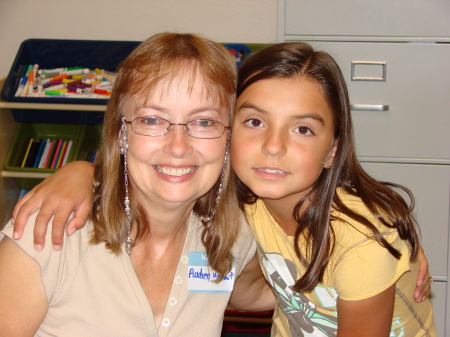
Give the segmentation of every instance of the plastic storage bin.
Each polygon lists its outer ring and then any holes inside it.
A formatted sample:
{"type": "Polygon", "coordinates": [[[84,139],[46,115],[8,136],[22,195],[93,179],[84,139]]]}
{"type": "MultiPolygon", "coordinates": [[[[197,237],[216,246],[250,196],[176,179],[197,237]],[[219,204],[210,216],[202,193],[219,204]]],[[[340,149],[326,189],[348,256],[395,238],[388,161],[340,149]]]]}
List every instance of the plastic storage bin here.
{"type": "Polygon", "coordinates": [[[44,39],[29,39],[22,42],[17,53],[7,78],[1,94],[2,98],[7,101],[14,102],[45,103],[80,104],[99,104],[106,105],[107,99],[58,98],[56,97],[16,97],[14,96],[24,70],[30,65],[35,64],[39,64],[39,69],[79,66],[92,69],[98,68],[115,72],[118,66],[131,52],[140,43],[135,41],[108,41],[86,40],[66,40],[44,39]]]}
{"type": "MultiPolygon", "coordinates": [[[[60,139],[67,140],[74,140],[67,160],[69,162],[78,159],[80,151],[86,131],[87,125],[67,124],[50,124],[28,123],[19,123],[14,136],[5,161],[4,170],[9,171],[44,173],[52,173],[57,169],[25,167],[21,167],[22,162],[28,146],[30,138],[39,139],[45,139],[56,140],[60,139]]],[[[19,188],[26,189],[31,188],[43,179],[15,178],[19,188]]]]}
{"type": "MultiPolygon", "coordinates": [[[[107,41],[85,40],[28,39],[22,42],[11,68],[1,93],[1,97],[6,101],[28,103],[49,103],[72,104],[106,105],[108,100],[102,99],[47,97],[14,97],[24,71],[30,64],[39,64],[40,69],[79,66],[92,69],[98,68],[109,71],[115,72],[119,64],[137,47],[140,42],[134,41],[107,41]]],[[[35,123],[66,123],[89,124],[101,124],[103,119],[103,112],[95,111],[87,111],[81,107],[80,110],[59,110],[27,109],[19,108],[10,110],[16,122],[35,123]]]]}

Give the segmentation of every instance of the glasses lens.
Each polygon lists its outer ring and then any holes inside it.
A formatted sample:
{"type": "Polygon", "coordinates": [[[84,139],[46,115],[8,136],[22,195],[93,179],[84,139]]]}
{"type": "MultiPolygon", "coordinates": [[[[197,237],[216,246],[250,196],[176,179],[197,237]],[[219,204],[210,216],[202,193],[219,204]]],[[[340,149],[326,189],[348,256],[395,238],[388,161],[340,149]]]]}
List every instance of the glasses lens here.
{"type": "Polygon", "coordinates": [[[163,119],[155,117],[139,117],[132,120],[132,125],[133,131],[137,133],[142,135],[153,136],[158,136],[166,134],[170,127],[170,123],[163,119]]]}
{"type": "Polygon", "coordinates": [[[221,137],[223,133],[225,128],[221,122],[208,120],[196,120],[189,122],[186,126],[186,130],[189,135],[196,138],[206,138],[204,139],[212,138],[216,138],[221,137]]]}

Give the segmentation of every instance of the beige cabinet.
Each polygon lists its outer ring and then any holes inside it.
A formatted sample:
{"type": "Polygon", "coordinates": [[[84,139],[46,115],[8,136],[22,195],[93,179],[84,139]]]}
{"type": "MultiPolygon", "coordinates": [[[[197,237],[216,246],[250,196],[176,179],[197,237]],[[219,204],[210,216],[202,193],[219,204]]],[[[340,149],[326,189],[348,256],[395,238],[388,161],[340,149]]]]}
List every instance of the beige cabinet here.
{"type": "Polygon", "coordinates": [[[313,37],[322,36],[336,36],[343,40],[347,38],[357,40],[363,40],[371,36],[378,40],[387,39],[391,40],[400,39],[404,40],[409,38],[413,40],[424,39],[433,41],[437,38],[448,38],[450,30],[450,2],[446,0],[431,0],[427,1],[419,0],[399,0],[395,1],[389,0],[341,0],[337,1],[327,0],[287,0],[281,2],[280,7],[285,10],[283,14],[285,16],[283,33],[287,38],[300,35],[313,37]]]}
{"type": "Polygon", "coordinates": [[[278,36],[280,41],[306,41],[334,56],[343,71],[349,90],[358,156],[366,170],[380,180],[392,181],[405,185],[413,191],[416,201],[415,216],[419,223],[422,236],[422,243],[429,260],[431,273],[436,281],[432,288],[432,299],[438,335],[450,337],[450,282],[449,278],[450,150],[450,2],[446,0],[423,1],[419,0],[403,1],[344,0],[340,1],[318,0],[278,0],[278,36]]]}

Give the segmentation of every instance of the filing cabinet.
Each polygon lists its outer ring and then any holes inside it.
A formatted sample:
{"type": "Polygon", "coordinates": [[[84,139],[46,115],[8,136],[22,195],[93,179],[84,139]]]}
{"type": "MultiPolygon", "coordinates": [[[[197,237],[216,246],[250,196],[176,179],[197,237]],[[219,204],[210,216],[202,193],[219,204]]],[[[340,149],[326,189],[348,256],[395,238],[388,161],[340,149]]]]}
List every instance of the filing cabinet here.
{"type": "Polygon", "coordinates": [[[416,204],[414,214],[421,229],[421,243],[429,260],[430,270],[435,280],[432,289],[432,301],[438,335],[450,337],[450,287],[449,272],[450,155],[450,1],[436,0],[424,2],[420,0],[398,1],[343,0],[338,2],[326,0],[278,0],[278,41],[307,41],[316,48],[330,53],[340,65],[349,89],[358,158],[369,173],[379,180],[396,182],[410,188],[415,196],[416,204]]]}

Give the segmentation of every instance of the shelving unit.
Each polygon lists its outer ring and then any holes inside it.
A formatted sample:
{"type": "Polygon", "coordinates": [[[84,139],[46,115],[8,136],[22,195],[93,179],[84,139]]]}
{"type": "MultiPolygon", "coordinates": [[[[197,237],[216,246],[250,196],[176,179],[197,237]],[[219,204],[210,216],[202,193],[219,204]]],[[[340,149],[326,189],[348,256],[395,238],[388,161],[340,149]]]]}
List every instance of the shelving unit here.
{"type": "MultiPolygon", "coordinates": [[[[15,178],[43,179],[49,176],[49,173],[5,171],[3,168],[6,158],[17,124],[13,117],[11,110],[18,109],[25,109],[42,111],[42,113],[53,110],[68,111],[77,111],[84,112],[88,111],[99,112],[104,112],[106,109],[106,105],[67,104],[35,103],[29,103],[7,102],[0,98],[0,163],[2,167],[0,185],[0,229],[9,220],[13,207],[17,200],[20,190],[15,182],[15,178]]],[[[0,80],[0,92],[5,82],[5,77],[0,80]]]]}
{"type": "Polygon", "coordinates": [[[426,253],[434,280],[431,300],[433,305],[437,332],[440,337],[450,337],[449,220],[450,208],[450,96],[448,92],[450,85],[450,22],[447,17],[450,12],[450,2],[443,0],[428,2],[417,0],[406,2],[394,2],[386,0],[375,2],[369,0],[332,2],[325,0],[278,0],[278,41],[307,41],[318,49],[328,52],[336,59],[344,74],[349,90],[358,156],[366,170],[379,180],[396,182],[411,189],[416,199],[415,216],[421,231],[421,243],[426,253]]]}

